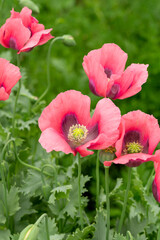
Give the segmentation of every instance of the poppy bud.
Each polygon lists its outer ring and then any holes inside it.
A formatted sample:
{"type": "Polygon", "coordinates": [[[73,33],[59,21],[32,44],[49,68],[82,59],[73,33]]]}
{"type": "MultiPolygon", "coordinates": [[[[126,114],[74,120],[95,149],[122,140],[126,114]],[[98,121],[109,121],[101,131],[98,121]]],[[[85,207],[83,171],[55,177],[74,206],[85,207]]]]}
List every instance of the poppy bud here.
{"type": "Polygon", "coordinates": [[[28,226],[24,229],[23,230],[20,234],[19,239],[17,240],[33,240],[37,239],[39,230],[38,226],[34,224],[32,224],[28,226]]]}
{"type": "Polygon", "coordinates": [[[71,46],[75,46],[76,44],[75,40],[74,39],[71,35],[63,35],[63,42],[65,45],[70,47],[71,46]]]}

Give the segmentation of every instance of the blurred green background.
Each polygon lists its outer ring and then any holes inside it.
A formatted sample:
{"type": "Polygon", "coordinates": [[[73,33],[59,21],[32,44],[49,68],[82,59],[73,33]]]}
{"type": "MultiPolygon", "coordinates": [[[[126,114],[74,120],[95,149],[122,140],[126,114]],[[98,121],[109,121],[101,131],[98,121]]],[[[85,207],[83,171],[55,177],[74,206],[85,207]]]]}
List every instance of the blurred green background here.
{"type": "MultiPolygon", "coordinates": [[[[33,11],[33,15],[47,28],[53,28],[52,33],[55,37],[70,33],[75,38],[77,45],[74,47],[66,47],[60,42],[56,42],[52,49],[51,70],[51,89],[45,98],[48,104],[59,92],[71,89],[75,89],[90,96],[92,100],[92,107],[94,108],[99,98],[93,95],[90,91],[88,85],[88,79],[82,67],[83,58],[87,53],[93,49],[99,48],[105,43],[117,43],[128,55],[127,66],[133,63],[142,63],[149,64],[149,77],[141,92],[131,98],[123,100],[116,100],[115,103],[120,107],[122,114],[132,110],[139,109],[153,115],[158,118],[160,117],[159,104],[160,89],[159,85],[160,73],[160,0],[137,0],[133,1],[121,0],[61,0],[34,0],[34,2],[39,8],[39,14],[33,11]]],[[[26,67],[28,76],[26,87],[36,96],[40,96],[45,89],[47,80],[46,75],[46,60],[49,42],[47,44],[37,47],[28,53],[23,53],[21,57],[21,64],[26,67]]],[[[0,21],[2,25],[10,15],[10,10],[14,7],[15,11],[20,11],[23,6],[19,3],[27,1],[18,0],[9,1],[5,0],[3,4],[0,21]]],[[[1,45],[0,52],[5,51],[1,45]]]]}

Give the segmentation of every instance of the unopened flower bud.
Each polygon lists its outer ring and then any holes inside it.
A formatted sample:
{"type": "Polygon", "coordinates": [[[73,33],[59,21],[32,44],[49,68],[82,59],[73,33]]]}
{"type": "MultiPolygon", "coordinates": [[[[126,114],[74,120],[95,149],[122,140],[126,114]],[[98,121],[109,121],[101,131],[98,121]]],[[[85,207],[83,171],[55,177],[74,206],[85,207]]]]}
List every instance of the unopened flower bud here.
{"type": "Polygon", "coordinates": [[[38,226],[34,224],[30,224],[32,225],[29,225],[24,229],[23,230],[20,234],[20,235],[18,240],[33,240],[37,239],[39,230],[38,226]]]}
{"type": "Polygon", "coordinates": [[[75,40],[74,39],[71,35],[63,35],[63,42],[65,45],[70,47],[71,46],[75,46],[76,44],[75,40]]]}
{"type": "Polygon", "coordinates": [[[99,154],[99,158],[101,163],[104,163],[104,161],[110,161],[116,158],[115,151],[117,150],[113,147],[111,146],[103,150],[100,150],[99,154]]]}

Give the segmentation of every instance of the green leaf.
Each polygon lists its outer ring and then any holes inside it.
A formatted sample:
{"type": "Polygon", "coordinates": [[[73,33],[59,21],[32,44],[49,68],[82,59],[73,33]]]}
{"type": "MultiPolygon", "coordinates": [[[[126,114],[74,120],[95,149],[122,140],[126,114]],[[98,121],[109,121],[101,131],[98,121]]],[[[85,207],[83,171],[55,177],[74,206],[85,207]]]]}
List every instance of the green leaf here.
{"type": "MultiPolygon", "coordinates": [[[[48,240],[47,238],[46,229],[45,220],[44,220],[38,225],[39,227],[39,231],[38,240],[48,240]]],[[[58,234],[58,229],[56,225],[55,219],[48,218],[48,223],[49,235],[53,235],[58,234]]]]}
{"type": "Polygon", "coordinates": [[[0,125],[0,142],[2,142],[6,141],[7,135],[8,135],[8,131],[6,129],[5,130],[1,124],[0,125]]]}
{"type": "Polygon", "coordinates": [[[4,58],[9,61],[13,60],[12,59],[12,56],[11,51],[7,50],[9,51],[4,51],[0,54],[0,58],[4,58]]]}
{"type": "Polygon", "coordinates": [[[41,191],[42,181],[40,173],[37,172],[33,170],[28,170],[28,174],[26,178],[25,179],[24,184],[22,186],[21,190],[25,195],[32,196],[34,193],[34,196],[37,196],[42,195],[42,189],[41,191]]]}
{"type": "Polygon", "coordinates": [[[50,203],[54,205],[56,199],[59,199],[64,198],[68,199],[68,195],[69,195],[71,188],[72,190],[72,185],[65,185],[63,186],[57,187],[52,190],[52,194],[50,195],[49,202],[50,203]]]}
{"type": "Polygon", "coordinates": [[[13,216],[20,208],[19,203],[19,198],[18,193],[19,191],[17,187],[13,186],[11,186],[11,187],[8,194],[7,198],[7,202],[9,214],[9,216],[13,216]]]}
{"type": "Polygon", "coordinates": [[[121,178],[117,178],[116,184],[114,188],[110,193],[110,195],[109,193],[110,197],[114,196],[119,189],[122,185],[123,184],[123,180],[121,178]]]}
{"type": "Polygon", "coordinates": [[[97,212],[96,219],[95,230],[93,239],[91,240],[106,240],[106,216],[104,216],[104,212],[103,209],[101,209],[97,212]]]}
{"type": "Polygon", "coordinates": [[[116,233],[113,239],[114,240],[127,240],[126,237],[122,236],[124,235],[118,234],[116,233]]]}
{"type": "Polygon", "coordinates": [[[94,225],[89,225],[91,226],[88,226],[81,231],[78,229],[76,231],[73,235],[69,235],[67,238],[67,240],[81,240],[79,239],[84,240],[91,239],[91,238],[93,235],[93,233],[95,229],[93,226],[94,225]]]}
{"type": "Polygon", "coordinates": [[[27,129],[29,132],[30,128],[30,125],[35,124],[33,125],[37,125],[37,118],[32,118],[34,119],[31,119],[27,121],[23,121],[22,119],[18,119],[17,122],[17,123],[19,130],[22,130],[27,129]]]}
{"type": "Polygon", "coordinates": [[[8,230],[0,230],[0,239],[3,240],[10,240],[10,231],[8,230]]]}
{"type": "Polygon", "coordinates": [[[39,13],[39,8],[33,1],[29,0],[19,0],[19,2],[23,7],[26,6],[37,13],[39,13]]]}
{"type": "Polygon", "coordinates": [[[50,236],[50,240],[63,240],[65,236],[65,234],[57,234],[50,236]]]}
{"type": "Polygon", "coordinates": [[[24,85],[25,84],[22,84],[20,94],[22,96],[24,96],[32,100],[37,100],[38,98],[37,97],[32,95],[29,91],[24,85]]]}

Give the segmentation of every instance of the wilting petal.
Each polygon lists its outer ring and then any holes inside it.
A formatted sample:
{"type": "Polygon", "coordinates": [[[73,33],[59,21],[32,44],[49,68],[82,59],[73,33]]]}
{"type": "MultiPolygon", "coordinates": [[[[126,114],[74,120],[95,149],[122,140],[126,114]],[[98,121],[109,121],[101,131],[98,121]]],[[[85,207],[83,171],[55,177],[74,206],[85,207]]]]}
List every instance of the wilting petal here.
{"type": "Polygon", "coordinates": [[[148,65],[140,64],[131,64],[125,71],[120,78],[115,81],[115,84],[119,84],[120,88],[120,90],[116,98],[120,99],[124,99],[132,96],[141,91],[142,86],[146,81],[148,77],[148,70],[147,72],[148,65]]]}
{"type": "Polygon", "coordinates": [[[40,137],[39,141],[43,148],[45,148],[47,152],[50,152],[54,150],[57,151],[62,151],[67,154],[70,153],[74,154],[75,156],[75,153],[71,148],[67,142],[65,140],[63,136],[62,136],[52,128],[47,128],[47,129],[43,131],[40,137]]]}

